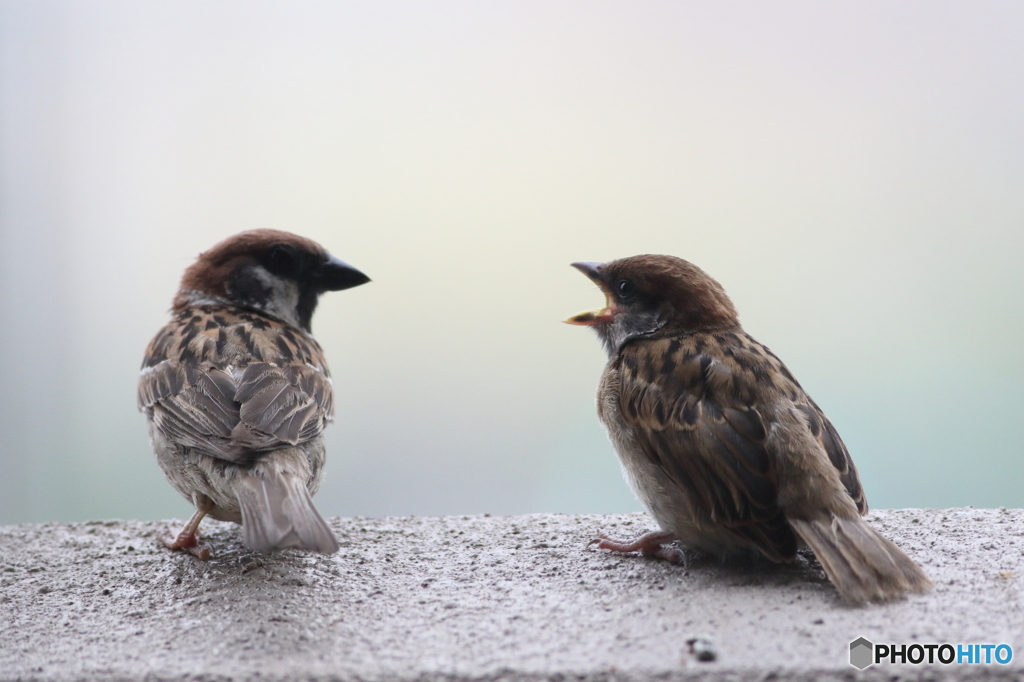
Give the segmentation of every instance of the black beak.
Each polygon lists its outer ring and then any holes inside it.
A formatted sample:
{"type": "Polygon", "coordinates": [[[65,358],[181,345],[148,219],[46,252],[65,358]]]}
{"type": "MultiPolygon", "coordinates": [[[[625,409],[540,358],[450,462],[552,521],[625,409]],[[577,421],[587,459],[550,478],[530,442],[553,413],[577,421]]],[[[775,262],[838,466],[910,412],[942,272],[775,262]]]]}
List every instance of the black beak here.
{"type": "Polygon", "coordinates": [[[311,279],[316,288],[322,291],[337,291],[352,288],[370,282],[370,278],[360,271],[335,257],[329,256],[328,260],[320,265],[312,274],[311,279]]]}
{"type": "Polygon", "coordinates": [[[604,263],[596,262],[575,262],[570,265],[577,269],[593,281],[600,285],[603,283],[603,278],[600,270],[604,263]]]}

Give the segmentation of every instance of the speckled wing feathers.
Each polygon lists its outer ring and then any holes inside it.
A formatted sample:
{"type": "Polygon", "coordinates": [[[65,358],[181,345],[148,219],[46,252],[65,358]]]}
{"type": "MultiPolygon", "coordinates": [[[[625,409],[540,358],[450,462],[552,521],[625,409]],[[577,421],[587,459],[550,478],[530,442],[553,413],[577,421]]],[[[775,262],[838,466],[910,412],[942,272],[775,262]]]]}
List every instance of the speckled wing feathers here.
{"type": "Polygon", "coordinates": [[[147,350],[139,385],[138,404],[171,441],[229,461],[241,461],[256,452],[304,442],[319,435],[334,411],[329,373],[315,340],[265,316],[224,306],[201,306],[183,311],[155,337],[147,350]]]}
{"type": "Polygon", "coordinates": [[[856,504],[859,512],[863,514],[867,513],[868,507],[855,465],[846,447],[835,428],[816,404],[808,397],[806,403],[797,404],[796,408],[802,413],[807,422],[812,435],[828,455],[830,461],[839,472],[841,481],[856,504]]]}
{"type": "Polygon", "coordinates": [[[241,373],[234,398],[240,405],[239,422],[232,432],[232,439],[254,449],[265,449],[283,442],[293,445],[319,435],[324,426],[324,415],[329,414],[332,408],[331,392],[322,372],[309,366],[289,366],[282,368],[270,363],[255,363],[246,367],[241,373]]]}
{"type": "Polygon", "coordinates": [[[837,466],[849,491],[864,504],[858,479],[848,455],[832,426],[770,351],[741,331],[641,340],[623,346],[617,359],[621,412],[627,424],[632,427],[643,452],[686,492],[693,518],[720,525],[777,561],[795,556],[797,540],[777,502],[778,487],[776,467],[766,442],[777,398],[790,402],[813,424],[812,430],[837,466]],[[765,371],[766,364],[778,371],[765,371]]]}
{"type": "Polygon", "coordinates": [[[185,367],[173,362],[164,362],[151,369],[140,379],[139,394],[140,404],[152,417],[155,424],[171,440],[185,447],[193,448],[205,453],[231,460],[238,459],[239,450],[231,444],[231,433],[238,420],[238,407],[232,399],[235,388],[231,376],[225,371],[214,368],[207,372],[198,371],[193,367],[185,367]]]}

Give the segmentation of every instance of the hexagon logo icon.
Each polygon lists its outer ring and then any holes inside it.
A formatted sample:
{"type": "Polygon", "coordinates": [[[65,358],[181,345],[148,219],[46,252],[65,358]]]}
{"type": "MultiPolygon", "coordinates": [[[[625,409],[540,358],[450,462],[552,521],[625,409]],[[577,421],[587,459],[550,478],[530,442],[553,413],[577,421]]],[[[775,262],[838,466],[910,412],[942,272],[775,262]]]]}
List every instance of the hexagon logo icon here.
{"type": "Polygon", "coordinates": [[[862,636],[850,643],[850,648],[849,661],[851,665],[861,670],[872,664],[873,660],[873,643],[862,636]]]}

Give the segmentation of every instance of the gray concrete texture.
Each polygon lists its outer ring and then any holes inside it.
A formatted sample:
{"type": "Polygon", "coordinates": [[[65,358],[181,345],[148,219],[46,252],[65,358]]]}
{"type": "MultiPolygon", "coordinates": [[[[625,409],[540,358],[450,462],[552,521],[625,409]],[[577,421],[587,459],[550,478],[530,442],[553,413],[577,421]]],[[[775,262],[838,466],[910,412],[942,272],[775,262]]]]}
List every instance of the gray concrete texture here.
{"type": "Polygon", "coordinates": [[[599,531],[626,538],[653,528],[647,515],[554,515],[332,519],[343,549],[330,557],[289,551],[261,556],[242,547],[236,525],[203,522],[215,555],[208,563],[158,546],[157,536],[175,523],[113,521],[0,527],[0,678],[7,680],[418,680],[858,680],[1022,679],[1024,655],[1024,510],[963,509],[874,511],[870,521],[920,562],[937,584],[933,592],[893,603],[854,608],[843,605],[810,554],[785,567],[758,560],[694,559],[687,568],[633,555],[616,555],[587,546],[599,531]],[[849,643],[862,636],[875,643],[1007,643],[1015,655],[1010,665],[873,665],[860,672],[848,663],[849,643]]]}

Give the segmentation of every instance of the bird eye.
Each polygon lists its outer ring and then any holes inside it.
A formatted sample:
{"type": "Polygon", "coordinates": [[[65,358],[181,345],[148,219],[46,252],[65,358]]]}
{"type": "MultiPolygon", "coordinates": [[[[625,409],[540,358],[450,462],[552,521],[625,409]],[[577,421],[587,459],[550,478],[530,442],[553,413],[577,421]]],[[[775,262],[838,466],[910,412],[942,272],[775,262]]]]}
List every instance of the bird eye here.
{"type": "Polygon", "coordinates": [[[295,276],[298,266],[298,258],[291,247],[284,245],[275,245],[267,255],[266,266],[272,273],[285,276],[295,276]]]}
{"type": "Polygon", "coordinates": [[[623,298],[629,297],[633,293],[635,288],[633,283],[630,280],[624,279],[618,282],[616,286],[619,296],[623,298]]]}

